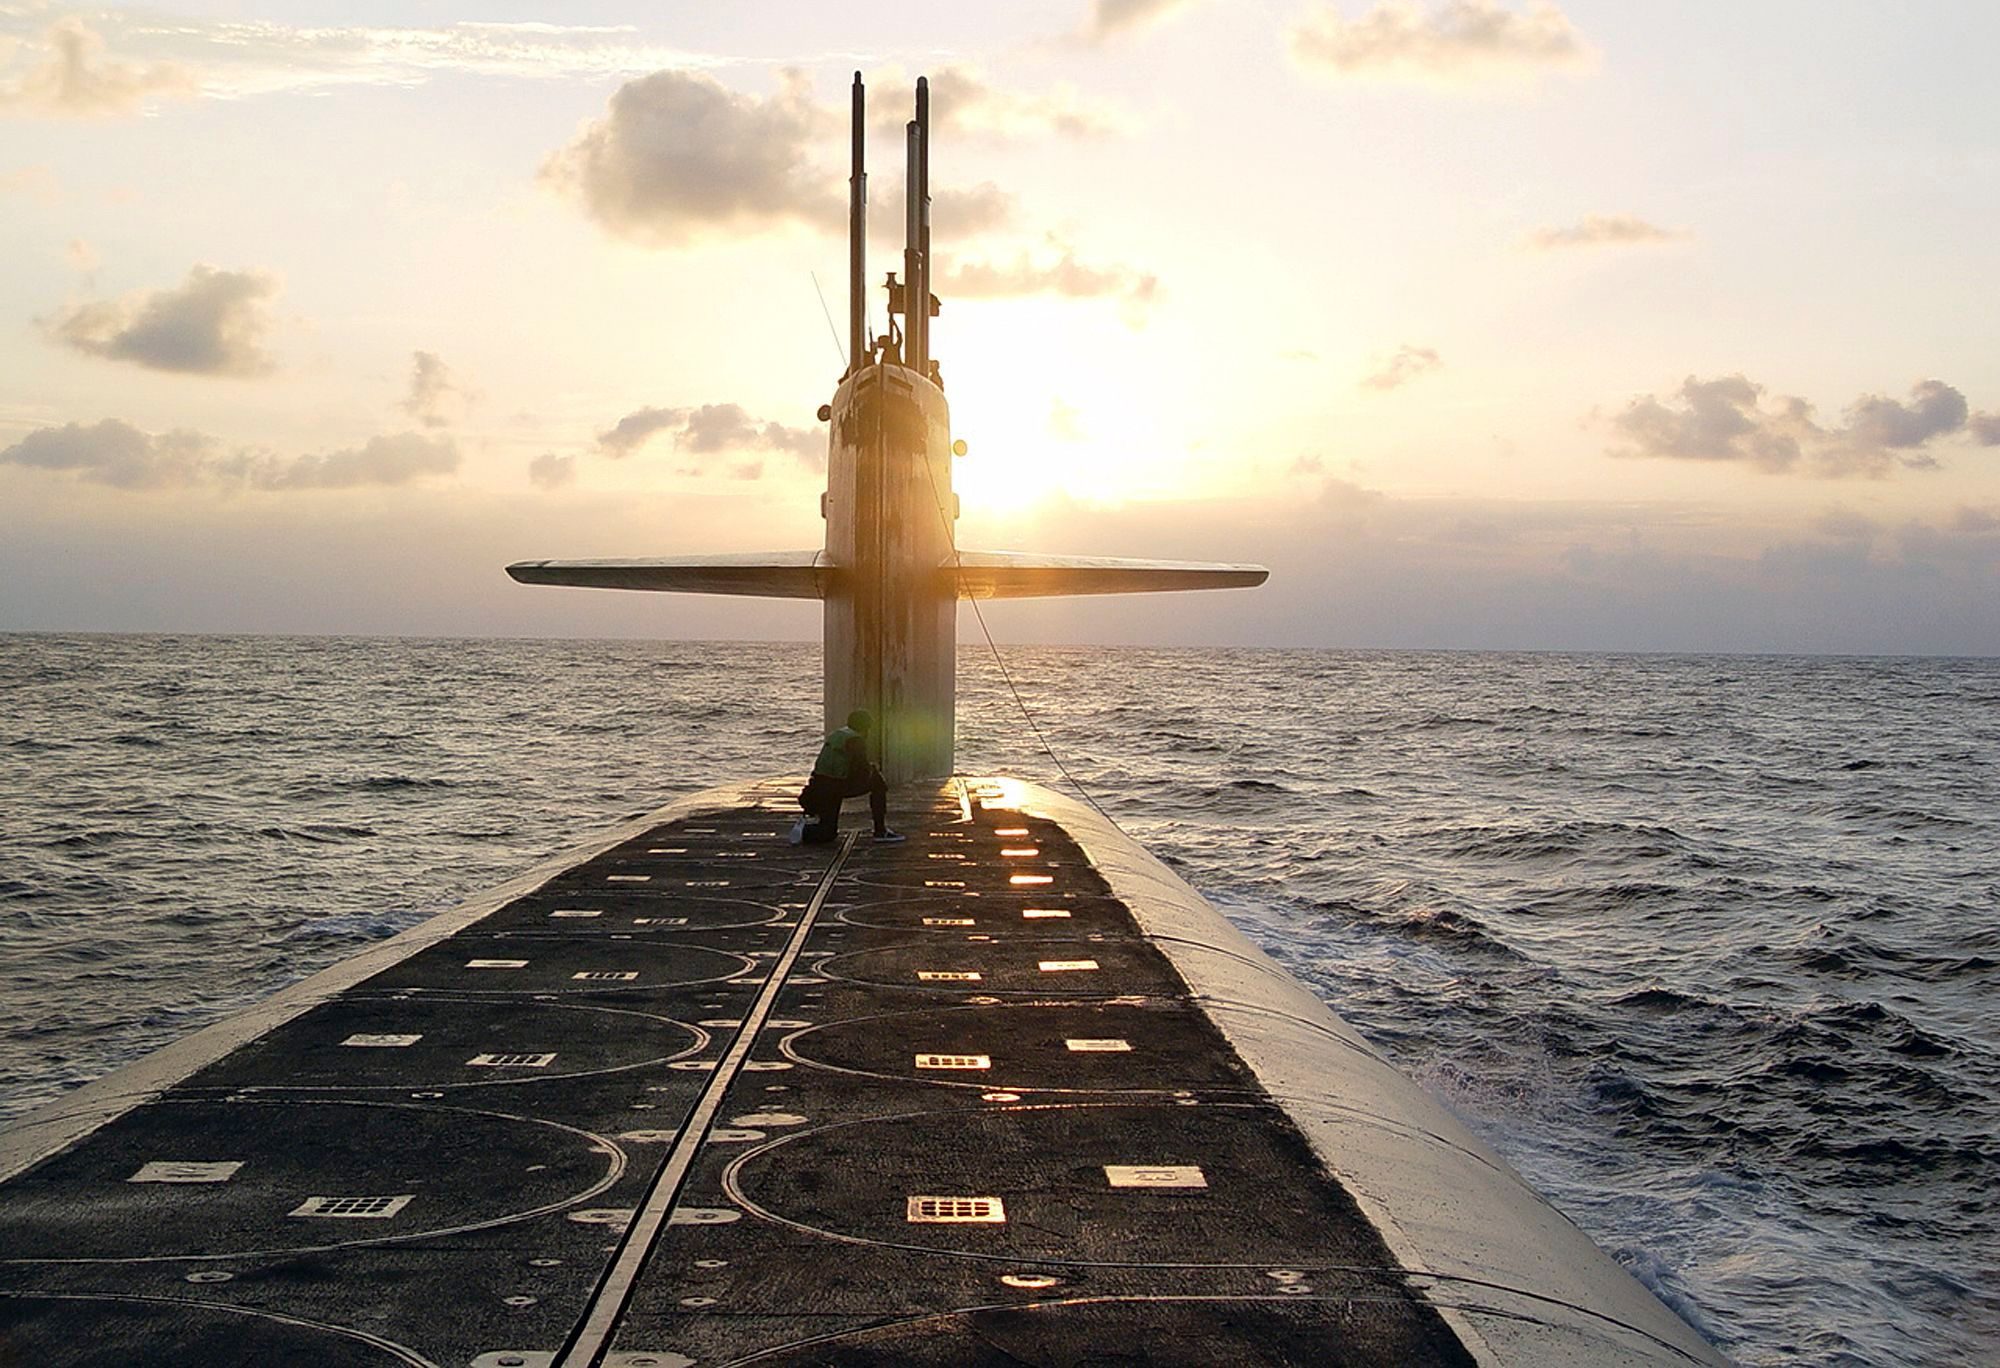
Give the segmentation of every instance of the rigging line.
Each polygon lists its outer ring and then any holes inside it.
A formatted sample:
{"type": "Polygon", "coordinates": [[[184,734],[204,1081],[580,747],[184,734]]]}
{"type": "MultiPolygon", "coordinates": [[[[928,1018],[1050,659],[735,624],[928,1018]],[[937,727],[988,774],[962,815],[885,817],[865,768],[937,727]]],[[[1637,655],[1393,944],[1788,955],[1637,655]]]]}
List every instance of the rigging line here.
{"type": "MultiPolygon", "coordinates": [[[[1024,700],[987,625],[977,596],[964,594],[971,606],[990,653],[1015,704],[1044,752],[1062,775],[1092,809],[1123,834],[1131,836],[1071,772],[1047,739],[1024,700]]],[[[966,584],[963,563],[951,521],[942,504],[942,496],[926,451],[922,463],[933,494],[933,500],[954,556],[957,587],[962,592],[966,584]]]]}
{"type": "Polygon", "coordinates": [[[808,270],[828,326],[831,338],[845,370],[848,364],[848,360],[836,326],[815,271],[808,270]]]}

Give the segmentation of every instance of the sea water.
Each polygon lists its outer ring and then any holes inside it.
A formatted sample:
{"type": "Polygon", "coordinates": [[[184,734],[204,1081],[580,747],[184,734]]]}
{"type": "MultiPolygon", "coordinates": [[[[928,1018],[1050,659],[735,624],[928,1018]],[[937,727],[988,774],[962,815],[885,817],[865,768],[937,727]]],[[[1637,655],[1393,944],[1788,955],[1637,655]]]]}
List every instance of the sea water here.
{"type": "MultiPolygon", "coordinates": [[[[1487,1140],[1609,1252],[1731,1355],[1748,1364],[1933,1364],[2000,1360],[2000,661],[1020,648],[1003,654],[1013,687],[981,650],[961,655],[960,765],[1066,786],[1071,779],[1487,1140]]],[[[378,941],[621,819],[714,783],[807,769],[820,741],[818,648],[806,645],[193,637],[0,636],[0,1117],[17,1114],[378,941]]]]}

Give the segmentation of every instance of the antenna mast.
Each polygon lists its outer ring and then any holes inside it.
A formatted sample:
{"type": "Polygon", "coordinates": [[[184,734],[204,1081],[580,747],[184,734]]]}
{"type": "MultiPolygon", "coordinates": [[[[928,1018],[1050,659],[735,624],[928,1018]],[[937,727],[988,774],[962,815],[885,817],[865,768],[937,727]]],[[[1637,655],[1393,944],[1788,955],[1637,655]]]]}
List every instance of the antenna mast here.
{"type": "Polygon", "coordinates": [[[856,71],[851,92],[852,113],[849,224],[849,339],[847,352],[849,374],[864,365],[867,352],[866,246],[865,91],[861,73],[856,71]]]}
{"type": "Polygon", "coordinates": [[[906,125],[906,194],[903,305],[905,341],[902,362],[926,378],[929,374],[929,332],[930,302],[928,250],[929,212],[927,140],[929,117],[929,95],[927,78],[919,78],[916,88],[915,118],[906,125]]]}

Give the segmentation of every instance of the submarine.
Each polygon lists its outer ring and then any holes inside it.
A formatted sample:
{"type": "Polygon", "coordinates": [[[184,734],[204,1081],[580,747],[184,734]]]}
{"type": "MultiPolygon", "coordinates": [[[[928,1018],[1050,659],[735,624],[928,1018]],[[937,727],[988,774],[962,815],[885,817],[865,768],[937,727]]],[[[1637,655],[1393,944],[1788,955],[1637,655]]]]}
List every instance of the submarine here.
{"type": "Polygon", "coordinates": [[[884,337],[868,335],[864,88],[854,77],[847,368],[822,416],[829,426],[824,547],[769,555],[515,563],[507,573],[526,584],[811,598],[823,602],[826,722],[864,708],[903,844],[792,842],[803,775],[745,781],[673,801],[16,1121],[0,1133],[0,1365],[468,1365],[472,1368],[689,1368],[693,1365],[1660,1365],[1727,1361],[1434,1100],[1092,803],[1013,777],[958,772],[953,741],[957,609],[965,599],[1255,587],[1262,567],[959,550],[948,403],[931,347],[928,89],[920,79],[905,142],[905,248],[884,337]]]}

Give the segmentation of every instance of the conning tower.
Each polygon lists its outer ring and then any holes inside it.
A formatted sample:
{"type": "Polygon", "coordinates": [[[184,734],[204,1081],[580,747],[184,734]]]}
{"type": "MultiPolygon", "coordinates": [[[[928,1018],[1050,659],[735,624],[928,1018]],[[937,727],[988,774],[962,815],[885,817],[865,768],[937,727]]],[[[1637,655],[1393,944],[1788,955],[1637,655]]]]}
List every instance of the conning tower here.
{"type": "Polygon", "coordinates": [[[1268,577],[1263,567],[958,550],[955,527],[959,509],[952,482],[952,458],[966,449],[955,441],[930,327],[941,306],[931,289],[928,81],[917,81],[914,115],[905,128],[905,239],[901,276],[887,276],[888,328],[872,336],[867,305],[865,87],[858,71],[852,83],[847,369],[821,416],[829,425],[824,547],[818,551],[629,560],[531,561],[508,566],[509,575],[524,583],[822,599],[824,606],[824,714],[830,728],[857,707],[875,714],[879,765],[893,783],[953,774],[957,600],[963,598],[1056,596],[1255,586],[1268,577]]]}

